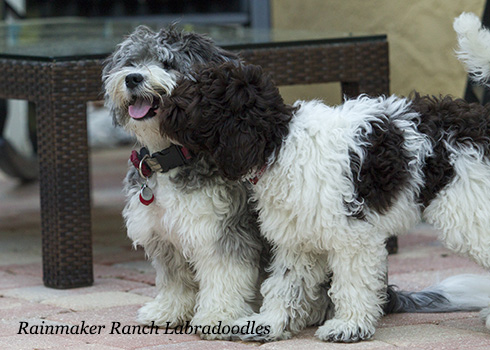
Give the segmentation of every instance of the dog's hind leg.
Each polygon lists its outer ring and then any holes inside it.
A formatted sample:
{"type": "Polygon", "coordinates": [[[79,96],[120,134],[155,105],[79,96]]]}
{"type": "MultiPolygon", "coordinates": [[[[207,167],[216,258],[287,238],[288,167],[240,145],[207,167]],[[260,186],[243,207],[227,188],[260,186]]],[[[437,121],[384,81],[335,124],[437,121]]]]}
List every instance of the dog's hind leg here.
{"type": "Polygon", "coordinates": [[[339,342],[355,342],[371,338],[374,334],[377,321],[383,314],[382,307],[385,302],[386,293],[385,278],[387,253],[382,240],[378,242],[372,240],[355,249],[353,247],[328,251],[329,264],[333,273],[332,284],[329,294],[335,307],[335,315],[333,319],[327,321],[317,330],[316,335],[320,340],[339,342]]]}
{"type": "Polygon", "coordinates": [[[455,176],[452,182],[443,189],[425,210],[423,214],[426,221],[441,231],[441,239],[448,248],[458,253],[468,256],[485,268],[490,269],[490,162],[475,155],[462,155],[454,162],[455,176]]]}
{"type": "Polygon", "coordinates": [[[138,312],[138,321],[145,324],[151,324],[152,320],[157,325],[172,328],[178,325],[182,325],[186,322],[191,320],[193,316],[196,297],[198,287],[195,281],[193,272],[181,253],[171,243],[163,241],[155,241],[145,246],[146,253],[150,256],[152,264],[156,271],[156,286],[158,293],[155,299],[145,304],[138,312]]]}

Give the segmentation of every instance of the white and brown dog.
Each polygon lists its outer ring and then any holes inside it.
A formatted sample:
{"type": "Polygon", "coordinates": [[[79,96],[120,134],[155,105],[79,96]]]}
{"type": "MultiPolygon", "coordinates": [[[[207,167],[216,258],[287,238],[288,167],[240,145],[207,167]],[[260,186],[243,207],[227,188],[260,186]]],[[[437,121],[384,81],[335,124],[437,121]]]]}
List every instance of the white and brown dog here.
{"type": "MultiPolygon", "coordinates": [[[[454,28],[457,34],[459,46],[456,52],[459,58],[465,65],[473,80],[478,83],[489,86],[490,77],[490,30],[483,27],[479,18],[474,13],[464,13],[454,20],[454,28]]],[[[481,312],[482,317],[486,322],[486,327],[490,329],[490,305],[481,312]]],[[[490,234],[487,233],[481,240],[487,242],[490,240],[490,234]]],[[[479,249],[487,249],[487,245],[481,245],[479,249]]]]}
{"type": "MultiPolygon", "coordinates": [[[[238,325],[251,321],[271,327],[269,334],[244,334],[242,338],[267,341],[287,338],[307,325],[309,315],[316,312],[323,285],[331,274],[331,287],[328,293],[334,306],[334,317],[325,321],[315,334],[322,340],[352,342],[372,337],[386,301],[385,286],[386,264],[385,240],[391,235],[406,232],[423,218],[442,231],[442,241],[452,250],[470,257],[484,267],[490,266],[490,109],[448,97],[422,97],[416,94],[410,99],[393,96],[374,98],[362,96],[332,108],[318,101],[299,101],[291,106],[285,104],[271,78],[258,66],[231,63],[202,65],[192,73],[192,79],[179,79],[170,95],[162,99],[161,134],[196,152],[206,154],[214,160],[223,176],[231,180],[254,179],[253,196],[257,203],[262,234],[272,243],[274,254],[270,276],[261,287],[264,300],[259,314],[237,321],[238,325]]],[[[476,282],[477,277],[466,276],[446,283],[442,288],[448,291],[445,301],[460,308],[480,308],[488,304],[489,279],[476,282]],[[464,292],[459,298],[453,293],[462,285],[464,292]],[[480,282],[484,288],[469,289],[480,282]]]]}

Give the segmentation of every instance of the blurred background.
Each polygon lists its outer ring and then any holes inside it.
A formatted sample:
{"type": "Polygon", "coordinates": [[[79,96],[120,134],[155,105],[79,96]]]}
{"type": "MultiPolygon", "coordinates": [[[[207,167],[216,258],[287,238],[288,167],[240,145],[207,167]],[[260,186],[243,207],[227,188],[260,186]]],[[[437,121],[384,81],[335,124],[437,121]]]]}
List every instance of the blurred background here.
{"type": "Polygon", "coordinates": [[[241,25],[245,27],[302,30],[308,30],[327,33],[331,32],[361,34],[387,34],[390,45],[391,89],[393,93],[406,95],[414,89],[431,94],[448,93],[457,96],[461,95],[465,85],[465,73],[453,54],[456,40],[452,26],[452,20],[463,11],[483,14],[486,0],[325,0],[125,0],[3,0],[2,19],[19,16],[27,18],[73,16],[96,17],[139,17],[143,19],[157,16],[167,18],[169,22],[174,21],[241,25]]]}
{"type": "MultiPolygon", "coordinates": [[[[479,16],[483,14],[487,0],[366,0],[301,0],[271,0],[271,23],[274,28],[287,29],[303,29],[328,32],[330,30],[341,32],[351,32],[355,34],[387,34],[390,50],[390,87],[392,93],[405,96],[414,90],[428,94],[450,94],[457,97],[463,97],[466,84],[466,75],[462,65],[455,57],[456,37],[452,27],[453,19],[463,12],[473,12],[479,16]]],[[[339,94],[331,93],[327,90],[324,94],[334,99],[339,94]]],[[[304,89],[302,94],[307,96],[311,93],[309,89],[304,89]]],[[[288,98],[292,97],[296,93],[292,91],[288,98]]]]}
{"type": "MultiPolygon", "coordinates": [[[[93,0],[1,0],[0,17],[5,22],[53,17],[125,18],[144,21],[155,19],[168,23],[179,21],[183,23],[216,24],[264,30],[304,30],[332,36],[336,34],[343,35],[387,34],[390,51],[390,93],[407,96],[413,89],[425,94],[450,94],[456,97],[464,97],[467,81],[464,69],[455,56],[456,36],[452,28],[453,19],[463,12],[475,12],[479,17],[483,15],[487,0],[300,0],[93,0]]],[[[10,101],[0,104],[0,171],[16,177],[15,169],[8,169],[14,159],[35,156],[35,117],[31,108],[23,101],[10,101]]],[[[89,139],[92,148],[112,147],[132,141],[121,130],[114,129],[101,102],[88,105],[89,139]]],[[[340,83],[283,87],[281,91],[287,103],[299,99],[321,98],[331,105],[341,103],[340,83]]],[[[16,174],[28,181],[33,174],[16,174]]]]}

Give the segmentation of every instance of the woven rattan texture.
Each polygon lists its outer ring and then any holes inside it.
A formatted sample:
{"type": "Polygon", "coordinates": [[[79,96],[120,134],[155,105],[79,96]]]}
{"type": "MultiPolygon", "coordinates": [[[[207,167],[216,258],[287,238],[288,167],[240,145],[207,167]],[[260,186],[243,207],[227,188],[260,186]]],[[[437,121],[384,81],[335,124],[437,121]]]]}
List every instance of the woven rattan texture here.
{"type": "Polygon", "coordinates": [[[377,42],[367,42],[339,44],[327,44],[315,46],[300,46],[284,48],[247,50],[239,53],[249,63],[261,65],[266,71],[270,72],[278,85],[310,84],[332,82],[342,82],[342,93],[351,96],[357,96],[360,92],[375,96],[389,93],[389,77],[388,44],[384,41],[377,42]]]}
{"type": "MultiPolygon", "coordinates": [[[[40,185],[43,249],[43,279],[47,286],[58,288],[69,288],[93,284],[90,200],[90,175],[87,140],[86,105],[88,101],[101,99],[101,75],[102,59],[65,61],[29,61],[13,59],[0,59],[0,71],[4,72],[0,83],[0,97],[29,100],[36,104],[38,145],[40,168],[40,185]]],[[[271,73],[278,85],[289,85],[334,82],[341,82],[343,93],[352,96],[362,93],[376,95],[389,93],[388,45],[385,41],[355,42],[347,43],[252,49],[241,51],[241,55],[246,61],[263,66],[265,70],[271,73]]]]}
{"type": "Polygon", "coordinates": [[[49,84],[48,93],[36,101],[37,124],[38,132],[38,143],[40,167],[40,175],[43,182],[41,189],[41,198],[43,230],[43,277],[46,285],[58,288],[66,288],[87,285],[93,283],[89,168],[87,134],[86,107],[87,100],[97,98],[100,85],[100,63],[86,61],[74,61],[49,65],[47,77],[49,84]]]}
{"type": "Polygon", "coordinates": [[[90,285],[93,281],[90,202],[90,192],[86,113],[86,101],[100,98],[100,61],[46,62],[23,61],[2,59],[0,63],[0,69],[7,77],[0,82],[2,97],[30,100],[36,104],[37,128],[42,226],[43,262],[43,279],[47,286],[58,288],[67,288],[90,285]]]}

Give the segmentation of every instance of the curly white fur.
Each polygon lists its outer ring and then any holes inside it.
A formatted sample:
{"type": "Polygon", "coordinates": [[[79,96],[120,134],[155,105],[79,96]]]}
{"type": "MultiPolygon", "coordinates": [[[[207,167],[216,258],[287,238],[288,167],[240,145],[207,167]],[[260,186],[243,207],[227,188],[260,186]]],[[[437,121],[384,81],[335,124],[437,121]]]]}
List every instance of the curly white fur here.
{"type": "Polygon", "coordinates": [[[123,213],[127,225],[128,235],[136,245],[143,246],[157,272],[157,287],[159,291],[156,299],[143,307],[139,313],[139,322],[148,323],[154,320],[156,324],[164,325],[168,322],[177,325],[191,320],[196,325],[214,325],[218,322],[230,323],[237,318],[252,312],[250,304],[256,296],[255,289],[258,277],[258,270],[233,258],[224,256],[215,248],[223,229],[219,212],[227,212],[231,198],[224,189],[217,186],[213,188],[208,187],[185,194],[170,181],[171,174],[159,174],[151,180],[150,186],[155,189],[156,205],[145,206],[140,203],[138,188],[132,187],[127,194],[128,201],[123,213]]]}

